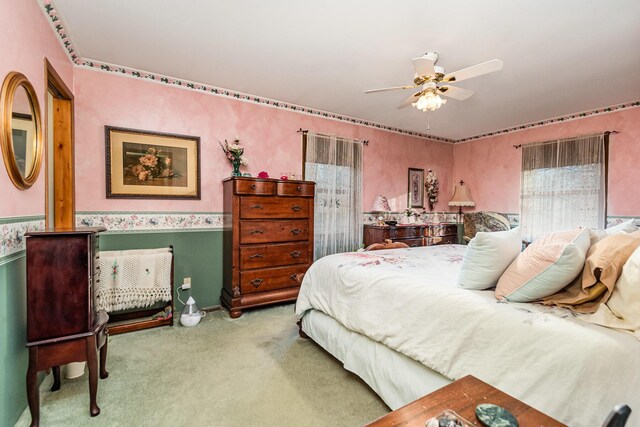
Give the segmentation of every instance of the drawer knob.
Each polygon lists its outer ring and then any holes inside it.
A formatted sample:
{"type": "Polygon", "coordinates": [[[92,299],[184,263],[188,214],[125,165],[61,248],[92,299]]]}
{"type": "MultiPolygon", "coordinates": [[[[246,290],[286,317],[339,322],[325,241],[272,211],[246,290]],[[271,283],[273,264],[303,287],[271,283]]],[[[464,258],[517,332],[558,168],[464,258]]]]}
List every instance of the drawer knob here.
{"type": "Polygon", "coordinates": [[[258,229],[254,230],[253,229],[250,233],[251,235],[256,234],[264,234],[264,232],[262,230],[258,229]]]}
{"type": "Polygon", "coordinates": [[[297,188],[296,188],[298,192],[301,192],[302,190],[302,186],[297,186],[297,188]]]}
{"type": "Polygon", "coordinates": [[[260,258],[260,259],[264,258],[263,254],[259,253],[257,253],[252,255],[251,254],[250,259],[260,258]]]}
{"type": "Polygon", "coordinates": [[[294,251],[290,252],[290,255],[294,258],[298,258],[301,254],[301,252],[299,251],[294,251]]]}
{"type": "Polygon", "coordinates": [[[259,278],[255,279],[253,279],[250,283],[256,288],[257,288],[263,283],[263,279],[259,278]]]}
{"type": "Polygon", "coordinates": [[[298,228],[295,228],[291,230],[291,234],[292,232],[295,236],[296,235],[302,232],[302,230],[298,228]]]}
{"type": "Polygon", "coordinates": [[[295,274],[291,274],[290,277],[292,280],[297,282],[298,280],[298,273],[293,273],[295,274]]]}
{"type": "Polygon", "coordinates": [[[251,183],[250,188],[255,190],[256,188],[256,184],[252,184],[251,183]]]}
{"type": "Polygon", "coordinates": [[[259,204],[254,205],[250,206],[251,209],[263,209],[263,206],[259,204]]]}
{"type": "Polygon", "coordinates": [[[294,205],[291,207],[292,211],[297,212],[301,211],[302,209],[302,207],[298,205],[294,205]]]}

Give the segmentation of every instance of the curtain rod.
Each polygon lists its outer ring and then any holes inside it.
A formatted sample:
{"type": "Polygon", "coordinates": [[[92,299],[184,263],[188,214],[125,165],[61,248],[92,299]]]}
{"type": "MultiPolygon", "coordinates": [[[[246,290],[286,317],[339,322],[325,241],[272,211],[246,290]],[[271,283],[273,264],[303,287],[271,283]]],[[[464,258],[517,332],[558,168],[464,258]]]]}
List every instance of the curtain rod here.
{"type": "Polygon", "coordinates": [[[513,145],[514,148],[517,149],[521,148],[523,146],[534,146],[557,142],[562,142],[576,139],[592,137],[602,135],[606,136],[613,133],[621,133],[618,131],[615,130],[611,131],[606,131],[602,133],[591,134],[587,135],[572,137],[565,138],[540,142],[523,144],[513,145]]]}
{"type": "MultiPolygon", "coordinates": [[[[347,138],[340,137],[336,135],[330,135],[318,133],[316,135],[327,137],[335,136],[336,138],[347,139],[347,138]]],[[[369,144],[369,140],[353,140],[353,141],[361,143],[364,145],[368,146],[369,144]]],[[[304,129],[300,128],[297,132],[298,133],[302,133],[306,135],[309,131],[308,129],[304,129]]]]}

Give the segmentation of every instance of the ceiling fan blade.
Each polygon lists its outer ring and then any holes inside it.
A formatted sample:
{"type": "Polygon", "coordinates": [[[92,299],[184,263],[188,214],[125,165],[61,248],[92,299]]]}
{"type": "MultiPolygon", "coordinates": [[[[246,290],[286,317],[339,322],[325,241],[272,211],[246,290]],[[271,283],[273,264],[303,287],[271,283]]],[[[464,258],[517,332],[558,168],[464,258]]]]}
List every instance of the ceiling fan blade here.
{"type": "Polygon", "coordinates": [[[501,70],[503,67],[503,61],[496,59],[494,59],[489,61],[479,64],[462,69],[451,73],[446,74],[443,79],[444,82],[451,82],[455,81],[457,82],[478,76],[501,70]]]}
{"type": "Polygon", "coordinates": [[[434,66],[435,62],[433,58],[423,57],[413,58],[412,60],[417,76],[435,76],[435,70],[434,66]]]}
{"type": "Polygon", "coordinates": [[[464,100],[472,96],[474,92],[470,90],[462,88],[451,86],[445,86],[438,87],[438,92],[443,95],[457,100],[464,100]]]}
{"type": "Polygon", "coordinates": [[[413,103],[416,102],[421,92],[416,93],[411,95],[402,102],[397,108],[397,109],[401,109],[409,106],[413,103]]]}
{"type": "Polygon", "coordinates": [[[409,89],[417,87],[416,85],[408,85],[406,86],[401,86],[382,88],[369,90],[365,91],[365,94],[372,93],[387,91],[409,89]]]}

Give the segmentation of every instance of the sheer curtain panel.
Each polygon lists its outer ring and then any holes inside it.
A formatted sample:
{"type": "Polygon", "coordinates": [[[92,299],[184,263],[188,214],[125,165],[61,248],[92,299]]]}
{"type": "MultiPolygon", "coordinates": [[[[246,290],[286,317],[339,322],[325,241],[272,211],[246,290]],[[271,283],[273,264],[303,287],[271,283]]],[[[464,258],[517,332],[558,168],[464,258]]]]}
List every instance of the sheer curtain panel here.
{"type": "Polygon", "coordinates": [[[597,135],[522,146],[521,205],[521,223],[523,238],[529,242],[547,233],[581,226],[585,227],[604,228],[606,211],[606,135],[597,135]]]}
{"type": "Polygon", "coordinates": [[[316,182],[314,229],[314,260],[330,254],[356,250],[362,244],[362,162],[363,148],[360,142],[337,137],[307,132],[306,136],[304,169],[305,179],[316,182]]]}

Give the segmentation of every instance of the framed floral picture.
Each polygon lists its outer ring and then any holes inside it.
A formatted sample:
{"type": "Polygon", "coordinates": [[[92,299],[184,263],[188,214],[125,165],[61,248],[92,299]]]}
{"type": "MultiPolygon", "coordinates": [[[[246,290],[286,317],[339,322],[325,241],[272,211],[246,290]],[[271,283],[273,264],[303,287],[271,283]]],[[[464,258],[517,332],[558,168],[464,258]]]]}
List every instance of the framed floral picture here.
{"type": "Polygon", "coordinates": [[[424,169],[408,168],[408,201],[407,206],[410,208],[424,208],[424,169]]]}
{"type": "Polygon", "coordinates": [[[200,138],[196,137],[129,129],[110,126],[105,126],[106,158],[106,198],[158,198],[181,199],[201,199],[200,176],[200,138]]]}

